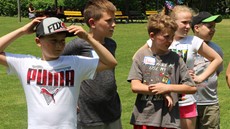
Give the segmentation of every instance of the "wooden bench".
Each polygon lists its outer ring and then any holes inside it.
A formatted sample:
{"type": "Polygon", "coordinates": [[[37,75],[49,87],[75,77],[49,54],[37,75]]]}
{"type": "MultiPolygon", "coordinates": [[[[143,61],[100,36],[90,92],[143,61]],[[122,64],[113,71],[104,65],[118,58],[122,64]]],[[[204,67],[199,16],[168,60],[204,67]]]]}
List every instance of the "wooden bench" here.
{"type": "Polygon", "coordinates": [[[145,11],[145,15],[148,16],[154,14],[158,14],[158,11],[145,11]]]}
{"type": "Polygon", "coordinates": [[[75,22],[79,22],[83,25],[84,18],[81,12],[82,11],[64,11],[64,15],[66,16],[66,20],[69,21],[73,22],[70,24],[74,24],[75,22]]]}
{"type": "Polygon", "coordinates": [[[129,19],[129,17],[125,15],[123,15],[122,11],[116,11],[115,14],[115,20],[117,20],[115,21],[120,20],[121,23],[123,19],[124,20],[126,21],[124,22],[128,23],[129,19]]]}
{"type": "Polygon", "coordinates": [[[129,20],[131,20],[131,22],[135,22],[133,21],[138,22],[144,23],[143,22],[144,18],[145,20],[145,16],[141,11],[137,11],[131,10],[133,11],[129,11],[129,20]]]}

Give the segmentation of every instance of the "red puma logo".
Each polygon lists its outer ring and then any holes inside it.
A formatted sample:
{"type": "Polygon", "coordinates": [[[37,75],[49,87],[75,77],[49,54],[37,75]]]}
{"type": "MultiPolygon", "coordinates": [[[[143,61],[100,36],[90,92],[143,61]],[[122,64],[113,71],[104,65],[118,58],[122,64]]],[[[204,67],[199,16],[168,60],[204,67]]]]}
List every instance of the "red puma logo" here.
{"type": "Polygon", "coordinates": [[[44,94],[45,94],[51,97],[55,104],[54,94],[55,96],[59,90],[60,89],[57,89],[52,93],[47,90],[48,89],[42,88],[41,89],[41,93],[44,94]]]}

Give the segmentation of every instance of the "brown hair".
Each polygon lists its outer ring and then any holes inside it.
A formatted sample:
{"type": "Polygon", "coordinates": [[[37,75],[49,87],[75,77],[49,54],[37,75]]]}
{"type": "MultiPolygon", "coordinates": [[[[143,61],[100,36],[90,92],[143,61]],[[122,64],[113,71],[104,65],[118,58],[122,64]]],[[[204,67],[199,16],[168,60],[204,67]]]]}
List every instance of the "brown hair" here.
{"type": "Polygon", "coordinates": [[[168,16],[163,14],[154,14],[156,15],[151,15],[148,17],[148,21],[147,25],[148,33],[150,34],[152,32],[156,34],[160,32],[165,31],[175,33],[175,30],[176,32],[178,26],[174,20],[168,16]]]}
{"type": "Polygon", "coordinates": [[[84,14],[84,19],[87,25],[89,26],[88,20],[91,18],[96,19],[94,20],[99,20],[101,18],[102,14],[102,12],[105,12],[114,14],[116,10],[116,8],[110,1],[106,0],[89,0],[85,7],[84,14]]]}

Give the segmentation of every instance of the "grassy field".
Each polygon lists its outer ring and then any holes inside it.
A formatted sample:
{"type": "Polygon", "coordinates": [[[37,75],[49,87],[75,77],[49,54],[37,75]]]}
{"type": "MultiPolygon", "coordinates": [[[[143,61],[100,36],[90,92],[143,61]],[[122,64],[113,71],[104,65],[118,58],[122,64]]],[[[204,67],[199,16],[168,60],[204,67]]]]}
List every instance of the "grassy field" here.
{"type": "MultiPolygon", "coordinates": [[[[136,23],[138,24],[117,24],[115,32],[113,37],[117,42],[117,48],[116,57],[118,61],[118,65],[116,69],[116,78],[119,92],[122,104],[122,123],[124,129],[131,129],[129,122],[133,106],[135,99],[135,94],[131,92],[130,88],[130,84],[126,82],[127,77],[131,64],[131,58],[135,52],[139,47],[143,45],[148,37],[146,29],[146,23],[142,24],[136,23]]],[[[0,88],[1,86],[0,95],[0,129],[27,129],[27,111],[24,93],[19,81],[16,76],[7,76],[6,69],[2,66],[0,66],[0,88]]],[[[230,20],[223,20],[221,23],[217,24],[216,30],[216,34],[213,41],[219,44],[219,46],[223,49],[224,53],[224,70],[219,78],[219,85],[218,89],[220,105],[221,115],[221,129],[228,129],[230,126],[229,118],[230,110],[230,104],[227,103],[230,102],[230,92],[226,84],[225,79],[225,71],[230,58],[230,52],[229,50],[230,44],[227,43],[230,42],[230,20]]],[[[26,54],[32,54],[40,57],[40,49],[36,45],[34,39],[34,35],[29,35],[20,38],[16,40],[13,44],[8,47],[6,51],[8,52],[26,54]]],[[[12,31],[29,22],[29,19],[22,19],[22,22],[18,22],[18,18],[4,17],[0,17],[0,36],[12,31]]],[[[72,39],[68,37],[67,42],[72,39]]],[[[83,27],[87,29],[84,25],[83,27]]]]}

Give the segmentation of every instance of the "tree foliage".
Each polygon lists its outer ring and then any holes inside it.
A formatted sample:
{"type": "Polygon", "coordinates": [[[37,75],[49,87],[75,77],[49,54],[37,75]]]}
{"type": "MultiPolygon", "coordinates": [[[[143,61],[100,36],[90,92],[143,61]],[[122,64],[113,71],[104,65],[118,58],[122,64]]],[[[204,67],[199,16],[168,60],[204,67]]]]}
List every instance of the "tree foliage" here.
{"type": "MultiPolygon", "coordinates": [[[[160,10],[163,8],[165,0],[110,0],[117,8],[119,10],[126,12],[130,10],[140,11],[143,12],[146,10],[160,10]]],[[[192,8],[196,11],[208,11],[212,13],[213,14],[220,14],[224,15],[230,12],[227,12],[228,8],[230,8],[230,0],[209,0],[207,3],[207,0],[184,0],[185,4],[192,8]]],[[[49,7],[50,7],[54,9],[54,0],[20,0],[21,6],[20,4],[21,10],[21,15],[27,17],[28,15],[28,4],[31,3],[33,4],[36,10],[44,10],[49,7]]],[[[18,12],[17,7],[17,0],[0,0],[0,16],[16,16],[18,12]]],[[[59,5],[63,6],[66,10],[78,10],[83,11],[85,4],[88,0],[57,0],[59,5]]],[[[169,0],[174,2],[177,0],[169,0]]]]}

